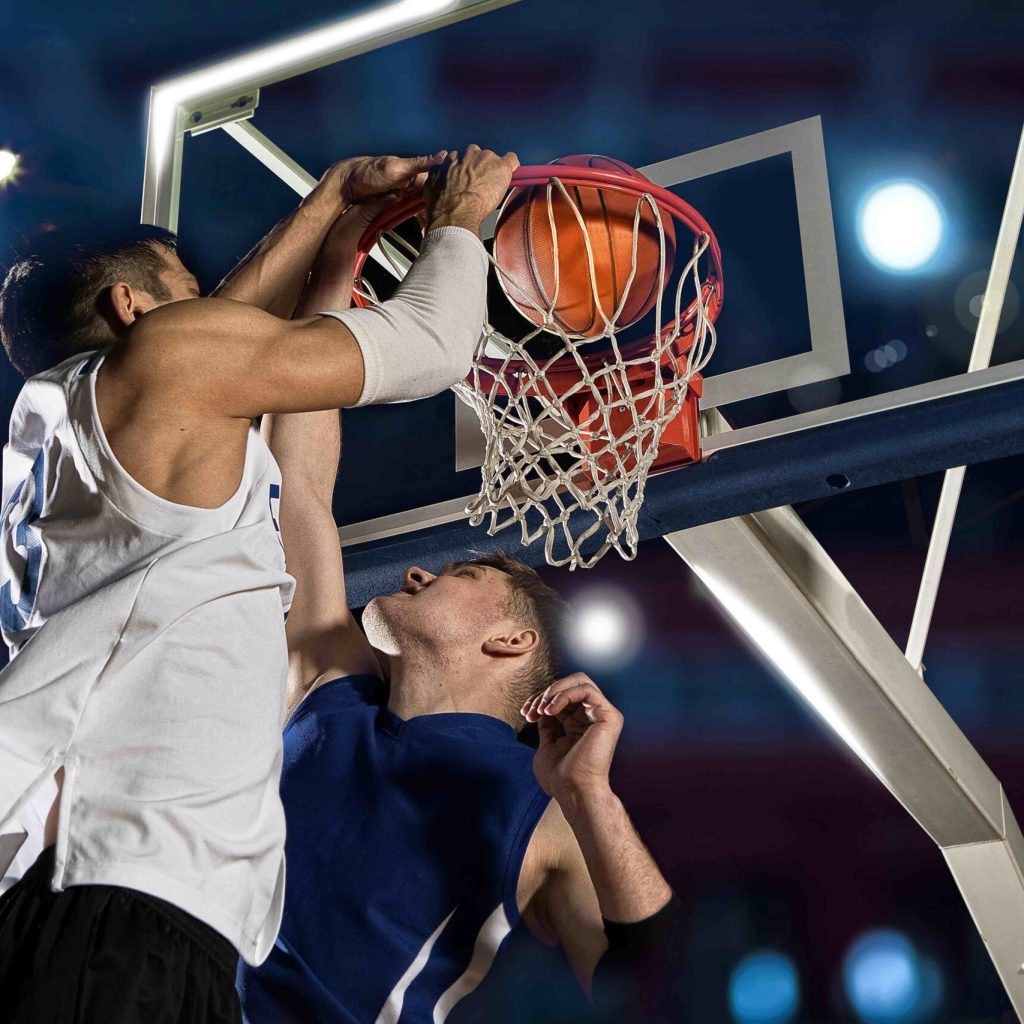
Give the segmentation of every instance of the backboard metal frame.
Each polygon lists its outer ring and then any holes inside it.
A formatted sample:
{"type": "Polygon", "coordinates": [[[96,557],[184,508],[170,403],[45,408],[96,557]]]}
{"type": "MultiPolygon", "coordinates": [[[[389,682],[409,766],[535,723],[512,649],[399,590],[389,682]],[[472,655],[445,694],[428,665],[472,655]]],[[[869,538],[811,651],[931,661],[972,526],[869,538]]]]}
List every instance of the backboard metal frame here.
{"type": "Polygon", "coordinates": [[[151,87],[141,214],[142,222],[177,231],[184,141],[186,134],[197,133],[252,117],[262,88],[411,37],[517,2],[519,0],[396,0],[379,7],[159,83],[151,87]]]}
{"type": "Polygon", "coordinates": [[[705,410],[849,374],[850,370],[847,339],[821,118],[813,117],[639,168],[644,174],[663,187],[674,187],[701,178],[788,153],[792,159],[811,344],[809,351],[720,374],[705,373],[701,409],[705,410]]]}

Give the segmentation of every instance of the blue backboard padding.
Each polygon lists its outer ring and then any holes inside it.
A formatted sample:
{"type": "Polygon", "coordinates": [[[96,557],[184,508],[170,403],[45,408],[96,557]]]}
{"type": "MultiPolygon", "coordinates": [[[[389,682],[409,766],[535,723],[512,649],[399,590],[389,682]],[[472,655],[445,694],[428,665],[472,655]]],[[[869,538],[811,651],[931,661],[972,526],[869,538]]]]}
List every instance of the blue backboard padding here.
{"type": "MultiPolygon", "coordinates": [[[[638,524],[641,539],[652,539],[671,532],[774,507],[793,504],[1024,452],[1024,379],[808,429],[723,450],[702,464],[651,477],[638,524]]],[[[433,570],[448,562],[503,548],[531,565],[544,563],[542,543],[521,547],[517,528],[511,527],[492,537],[464,520],[345,549],[347,590],[352,607],[360,607],[377,594],[399,589],[403,571],[413,563],[433,570]]]]}

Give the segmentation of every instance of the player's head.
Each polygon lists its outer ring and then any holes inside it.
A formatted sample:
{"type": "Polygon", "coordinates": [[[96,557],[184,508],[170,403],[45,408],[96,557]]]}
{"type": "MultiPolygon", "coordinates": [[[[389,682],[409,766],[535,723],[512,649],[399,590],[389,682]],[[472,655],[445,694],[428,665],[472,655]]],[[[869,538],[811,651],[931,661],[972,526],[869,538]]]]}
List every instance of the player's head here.
{"type": "Polygon", "coordinates": [[[40,372],[75,354],[108,345],[123,335],[138,316],[164,303],[199,296],[198,285],[177,255],[175,235],[149,226],[100,227],[92,226],[42,236],[12,265],[0,290],[0,334],[11,362],[25,378],[40,372]]]}
{"type": "Polygon", "coordinates": [[[374,599],[364,611],[363,624],[372,645],[391,659],[426,652],[440,670],[474,679],[482,672],[497,680],[500,691],[494,694],[501,711],[513,721],[524,700],[553,681],[561,666],[565,602],[532,568],[502,553],[448,565],[436,575],[413,565],[407,570],[402,591],[374,599]]]}

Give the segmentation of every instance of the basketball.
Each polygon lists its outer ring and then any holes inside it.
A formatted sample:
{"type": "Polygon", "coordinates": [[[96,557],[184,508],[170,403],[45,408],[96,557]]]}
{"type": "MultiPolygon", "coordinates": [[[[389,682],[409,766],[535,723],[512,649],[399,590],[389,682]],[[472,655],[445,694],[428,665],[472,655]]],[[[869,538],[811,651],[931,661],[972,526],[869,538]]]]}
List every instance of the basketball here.
{"type": "MultiPolygon", "coordinates": [[[[599,337],[607,328],[601,310],[617,331],[636,322],[652,308],[672,273],[675,255],[675,235],[672,215],[662,212],[661,217],[665,238],[665,269],[659,276],[660,236],[652,206],[636,196],[597,186],[565,186],[576,212],[556,185],[552,187],[550,218],[545,185],[513,189],[502,210],[495,233],[494,258],[512,280],[500,276],[505,293],[522,315],[538,326],[544,326],[545,312],[552,307],[552,320],[566,333],[586,338],[599,337]],[[638,203],[641,208],[636,254],[636,274],[629,285],[633,261],[634,225],[638,203]],[[595,283],[591,281],[587,241],[592,252],[595,283]],[[551,221],[557,236],[557,294],[555,249],[551,221]]],[[[598,155],[572,155],[551,162],[558,165],[589,167],[623,174],[643,182],[649,181],[638,170],[618,160],[598,155]]]]}

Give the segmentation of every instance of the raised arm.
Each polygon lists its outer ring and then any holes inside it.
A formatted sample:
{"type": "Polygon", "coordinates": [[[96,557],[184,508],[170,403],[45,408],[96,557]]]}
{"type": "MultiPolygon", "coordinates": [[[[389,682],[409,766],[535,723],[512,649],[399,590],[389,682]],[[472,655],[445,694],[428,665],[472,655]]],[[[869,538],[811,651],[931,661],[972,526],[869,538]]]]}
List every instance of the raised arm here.
{"type": "Polygon", "coordinates": [[[626,1007],[631,1014],[645,1009],[655,1011],[669,1003],[672,983],[678,975],[679,903],[633,826],[626,811],[610,785],[609,771],[624,719],[588,676],[578,673],[557,681],[523,707],[523,716],[539,725],[540,743],[534,762],[536,778],[554,802],[537,832],[549,868],[534,897],[530,913],[539,926],[560,941],[585,991],[590,995],[595,973],[594,999],[601,1004],[603,976],[615,977],[615,990],[643,975],[642,984],[634,985],[639,999],[647,1004],[626,1007]]]}
{"type": "Polygon", "coordinates": [[[200,418],[250,418],[266,412],[299,412],[422,398],[449,387],[467,373],[483,322],[487,260],[478,236],[480,222],[499,204],[517,162],[511,153],[504,158],[472,146],[461,160],[454,153],[428,186],[427,231],[420,256],[390,300],[368,309],[320,310],[331,315],[284,320],[247,304],[219,299],[183,301],[160,306],[141,318],[131,331],[115,369],[156,403],[173,393],[176,408],[183,402],[200,418]]]}
{"type": "Polygon", "coordinates": [[[422,174],[446,155],[443,151],[431,156],[407,158],[390,156],[349,158],[331,166],[311,193],[285,217],[245,256],[214,290],[213,296],[246,303],[282,318],[291,318],[310,272],[310,268],[332,224],[353,204],[365,201],[373,196],[408,187],[422,174]]]}
{"type": "Polygon", "coordinates": [[[237,484],[251,418],[264,413],[304,412],[424,398],[453,385],[469,371],[484,318],[487,258],[479,238],[479,225],[505,194],[517,159],[470,147],[462,159],[453,153],[427,182],[427,231],[420,255],[390,300],[368,309],[324,309],[321,315],[287,321],[248,304],[224,299],[201,299],[164,304],[135,320],[125,341],[113,347],[98,372],[97,393],[101,421],[117,457],[138,482],[168,500],[209,507],[222,503],[237,484]]]}
{"type": "MultiPolygon", "coordinates": [[[[365,674],[378,675],[380,670],[372,650],[349,609],[345,591],[341,549],[332,510],[332,500],[341,448],[340,412],[333,410],[304,413],[269,414],[263,418],[262,431],[281,469],[283,484],[280,511],[280,524],[290,573],[296,578],[296,589],[286,627],[289,655],[286,719],[317,683],[346,675],[365,674]]],[[[323,309],[344,309],[351,301],[356,247],[362,234],[382,203],[350,207],[328,232],[295,313],[302,318],[323,309]]]]}

